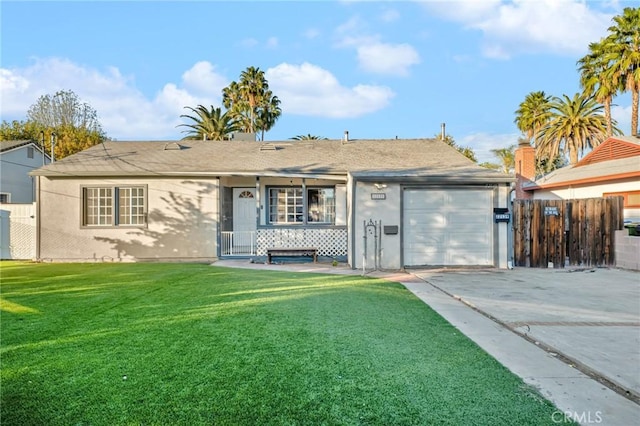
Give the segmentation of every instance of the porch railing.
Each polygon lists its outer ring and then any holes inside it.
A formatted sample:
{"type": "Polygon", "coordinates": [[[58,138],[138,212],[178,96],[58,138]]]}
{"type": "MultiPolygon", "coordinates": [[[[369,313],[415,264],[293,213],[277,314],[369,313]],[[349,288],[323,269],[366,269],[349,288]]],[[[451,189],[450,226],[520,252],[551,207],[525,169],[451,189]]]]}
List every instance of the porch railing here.
{"type": "Polygon", "coordinates": [[[247,256],[256,255],[256,231],[223,231],[221,234],[221,256],[247,256]]]}

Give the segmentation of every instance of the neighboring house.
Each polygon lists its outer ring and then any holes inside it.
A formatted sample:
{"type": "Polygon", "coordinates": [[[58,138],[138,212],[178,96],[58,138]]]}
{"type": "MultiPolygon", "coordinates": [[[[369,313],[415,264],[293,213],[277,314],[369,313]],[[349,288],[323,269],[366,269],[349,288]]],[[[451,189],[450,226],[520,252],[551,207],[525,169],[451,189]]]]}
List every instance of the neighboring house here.
{"type": "Polygon", "coordinates": [[[39,210],[37,255],[39,259],[83,261],[168,260],[196,261],[230,257],[262,257],[272,247],[315,247],[321,256],[347,261],[354,268],[398,269],[407,266],[476,265],[494,267],[507,267],[507,224],[494,220],[494,208],[507,208],[512,177],[477,166],[450,146],[438,140],[327,140],[274,142],[266,143],[241,141],[105,142],[33,172],[39,181],[37,199],[39,210]]]}
{"type": "Polygon", "coordinates": [[[612,196],[624,196],[624,217],[626,221],[636,220],[640,221],[640,139],[636,137],[622,137],[616,136],[609,138],[593,150],[574,165],[561,168],[537,180],[523,183],[522,190],[534,199],[571,199],[612,196]]]}
{"type": "Polygon", "coordinates": [[[22,141],[0,141],[0,203],[32,203],[35,199],[35,189],[34,180],[29,174],[31,171],[49,163],[50,159],[48,155],[44,154],[39,144],[32,141],[20,140],[22,141]]]}

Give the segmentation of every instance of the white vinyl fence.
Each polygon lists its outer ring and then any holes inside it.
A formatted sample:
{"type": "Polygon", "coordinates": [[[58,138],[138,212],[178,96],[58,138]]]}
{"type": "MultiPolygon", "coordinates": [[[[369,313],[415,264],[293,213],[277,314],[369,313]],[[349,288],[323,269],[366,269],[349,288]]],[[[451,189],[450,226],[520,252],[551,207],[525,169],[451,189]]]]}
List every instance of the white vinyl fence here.
{"type": "Polygon", "coordinates": [[[31,204],[0,204],[0,258],[4,260],[7,259],[34,259],[36,255],[36,215],[35,203],[31,204]]]}

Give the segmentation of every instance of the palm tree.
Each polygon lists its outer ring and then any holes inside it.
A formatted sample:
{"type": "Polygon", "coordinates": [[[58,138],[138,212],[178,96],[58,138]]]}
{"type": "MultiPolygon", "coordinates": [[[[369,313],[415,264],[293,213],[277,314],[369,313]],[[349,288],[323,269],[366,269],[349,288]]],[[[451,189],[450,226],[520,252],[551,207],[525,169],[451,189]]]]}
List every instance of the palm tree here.
{"type": "Polygon", "coordinates": [[[629,91],[632,95],[631,135],[638,135],[638,113],[640,97],[640,8],[634,8],[626,7],[622,14],[613,18],[615,24],[608,29],[610,35],[605,39],[607,55],[607,60],[611,62],[604,76],[609,79],[615,87],[621,86],[623,91],[629,91]]]}
{"type": "Polygon", "coordinates": [[[546,95],[543,90],[527,94],[524,101],[520,104],[518,110],[515,111],[516,117],[514,121],[517,126],[526,136],[531,144],[532,141],[536,147],[538,137],[541,130],[549,120],[550,96],[546,95]]]}
{"type": "Polygon", "coordinates": [[[282,113],[280,106],[280,101],[277,96],[273,96],[270,90],[265,93],[265,99],[268,100],[258,111],[258,115],[256,123],[257,125],[257,129],[261,131],[261,140],[264,141],[264,133],[270,130],[275,124],[275,123],[282,113]]]}
{"type": "Polygon", "coordinates": [[[491,149],[491,152],[500,160],[501,164],[500,168],[502,172],[507,173],[512,173],[515,168],[515,145],[510,145],[508,148],[491,149]]]}
{"type": "Polygon", "coordinates": [[[251,133],[256,132],[256,109],[263,101],[264,94],[269,88],[268,84],[263,71],[255,67],[248,67],[247,69],[241,72],[239,84],[240,93],[247,102],[249,107],[250,121],[250,127],[246,130],[251,133]]]}
{"type": "Polygon", "coordinates": [[[240,74],[239,82],[232,81],[229,86],[223,89],[223,104],[229,111],[244,132],[254,133],[261,131],[263,141],[265,132],[271,129],[281,114],[280,101],[271,91],[263,71],[255,67],[249,67],[240,74]]]}
{"type": "Polygon", "coordinates": [[[232,133],[239,130],[239,127],[227,110],[223,113],[221,108],[214,108],[212,104],[209,110],[201,104],[197,108],[185,107],[193,112],[196,115],[190,115],[184,114],[180,116],[192,120],[193,124],[181,124],[177,127],[186,127],[190,129],[182,132],[188,134],[183,139],[221,140],[228,139],[232,133]]]}
{"type": "Polygon", "coordinates": [[[288,139],[293,140],[327,140],[327,138],[309,134],[305,135],[298,135],[288,139]]]}
{"type": "Polygon", "coordinates": [[[612,80],[606,77],[606,72],[609,67],[608,55],[607,50],[608,44],[603,39],[599,42],[589,44],[589,53],[578,61],[580,73],[580,83],[584,90],[587,96],[593,95],[597,102],[604,104],[604,112],[607,128],[607,136],[613,135],[613,127],[611,115],[611,106],[613,97],[624,87],[614,85],[612,80]]]}
{"type": "MultiPolygon", "coordinates": [[[[571,98],[564,94],[562,98],[554,97],[550,104],[549,120],[546,126],[541,132],[539,138],[539,144],[536,148],[536,156],[542,158],[555,158],[558,154],[569,155],[570,164],[577,163],[579,154],[586,149],[598,146],[606,137],[607,132],[606,125],[606,119],[602,113],[603,105],[599,104],[593,96],[587,96],[583,94],[577,93],[571,98]]],[[[613,132],[619,132],[614,121],[613,126],[613,132]]]]}

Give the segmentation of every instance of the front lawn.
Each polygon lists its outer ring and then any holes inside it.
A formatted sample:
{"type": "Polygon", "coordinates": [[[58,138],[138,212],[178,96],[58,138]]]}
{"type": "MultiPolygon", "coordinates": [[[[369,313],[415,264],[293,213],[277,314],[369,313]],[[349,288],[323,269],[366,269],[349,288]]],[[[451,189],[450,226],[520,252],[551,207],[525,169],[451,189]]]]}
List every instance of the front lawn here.
{"type": "Polygon", "coordinates": [[[441,424],[462,425],[553,424],[551,415],[556,409],[399,284],[363,277],[244,270],[192,264],[36,264],[1,262],[0,421],[1,425],[258,425],[441,424]]]}

